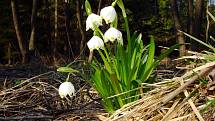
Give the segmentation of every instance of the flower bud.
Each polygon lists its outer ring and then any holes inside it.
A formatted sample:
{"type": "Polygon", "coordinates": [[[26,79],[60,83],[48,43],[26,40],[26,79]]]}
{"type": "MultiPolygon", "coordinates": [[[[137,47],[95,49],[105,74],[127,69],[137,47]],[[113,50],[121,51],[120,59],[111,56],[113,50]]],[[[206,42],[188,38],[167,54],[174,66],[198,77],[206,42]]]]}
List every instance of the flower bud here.
{"type": "Polygon", "coordinates": [[[88,31],[90,29],[95,30],[95,26],[97,26],[97,27],[102,25],[102,18],[100,16],[93,13],[91,13],[88,17],[86,21],[86,31],[88,31]]]}
{"type": "Polygon", "coordinates": [[[75,93],[75,90],[73,84],[70,82],[66,82],[62,83],[59,87],[59,94],[61,98],[65,98],[68,94],[71,98],[75,93]]]}
{"type": "Polygon", "coordinates": [[[87,45],[91,52],[92,51],[95,49],[98,49],[96,50],[101,49],[104,47],[104,43],[102,39],[101,38],[97,36],[93,36],[87,43],[87,45]]]}
{"type": "Polygon", "coordinates": [[[120,44],[124,44],[123,43],[122,33],[118,30],[115,28],[112,27],[110,28],[105,32],[104,37],[104,42],[108,42],[109,41],[114,42],[116,39],[120,44]]]}
{"type": "Polygon", "coordinates": [[[106,7],[105,6],[102,10],[101,8],[100,16],[105,20],[106,24],[111,23],[115,20],[116,16],[117,15],[114,7],[110,6],[106,7]]]}

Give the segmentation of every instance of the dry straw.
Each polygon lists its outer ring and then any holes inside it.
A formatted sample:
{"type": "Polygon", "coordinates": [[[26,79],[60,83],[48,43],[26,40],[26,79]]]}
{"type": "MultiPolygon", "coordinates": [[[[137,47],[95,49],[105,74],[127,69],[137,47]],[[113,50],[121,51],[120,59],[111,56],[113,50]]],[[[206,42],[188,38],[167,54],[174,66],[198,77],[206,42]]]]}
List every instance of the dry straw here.
{"type": "Polygon", "coordinates": [[[207,76],[209,72],[215,68],[215,62],[211,62],[204,65],[198,67],[184,74],[183,76],[174,78],[170,80],[157,83],[150,85],[143,85],[144,88],[154,88],[150,91],[142,94],[142,98],[136,101],[126,105],[122,108],[118,110],[111,116],[106,121],[159,121],[157,120],[166,121],[187,121],[200,120],[198,121],[214,120],[215,106],[208,108],[206,112],[201,112],[206,106],[206,102],[208,101],[207,97],[202,90],[205,87],[197,80],[207,76]]]}

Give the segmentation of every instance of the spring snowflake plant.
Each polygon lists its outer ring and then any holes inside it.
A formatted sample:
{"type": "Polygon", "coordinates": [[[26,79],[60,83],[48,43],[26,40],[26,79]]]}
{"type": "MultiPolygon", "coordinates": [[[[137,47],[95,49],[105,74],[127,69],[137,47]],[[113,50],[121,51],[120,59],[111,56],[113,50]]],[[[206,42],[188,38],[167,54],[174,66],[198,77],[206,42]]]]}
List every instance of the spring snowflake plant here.
{"type": "MultiPolygon", "coordinates": [[[[142,90],[141,86],[143,82],[144,83],[152,83],[151,79],[153,71],[160,61],[168,55],[173,50],[179,46],[175,45],[168,50],[162,54],[156,59],[154,58],[155,50],[155,46],[154,39],[151,35],[150,40],[150,44],[143,46],[142,35],[135,32],[131,37],[130,34],[128,21],[124,6],[122,0],[115,0],[111,6],[104,7],[101,11],[99,16],[92,12],[90,4],[87,0],[85,2],[85,7],[88,17],[86,21],[86,32],[91,30],[94,32],[91,39],[87,43],[90,52],[97,50],[102,60],[102,63],[95,58],[91,64],[90,64],[94,71],[93,72],[89,81],[90,84],[97,90],[99,94],[102,98],[102,103],[105,108],[107,112],[112,113],[116,110],[120,108],[124,105],[140,98],[142,90]],[[127,36],[123,39],[123,35],[121,31],[117,28],[118,21],[116,12],[115,7],[119,7],[121,9],[124,20],[125,27],[127,36]],[[103,21],[111,27],[103,33],[100,29],[104,23],[103,21]]],[[[63,85],[59,87],[59,93],[62,98],[66,97],[68,95],[73,96],[75,89],[72,84],[68,83],[70,74],[75,73],[79,74],[83,77],[87,76],[78,71],[71,68],[69,63],[69,66],[57,68],[59,72],[68,73],[68,76],[65,82],[60,85],[63,85]]]]}
{"type": "Polygon", "coordinates": [[[124,6],[122,0],[115,0],[112,5],[101,9],[100,15],[96,15],[96,14],[92,12],[90,4],[87,0],[85,2],[85,7],[88,17],[86,21],[86,25],[87,31],[91,29],[94,33],[92,37],[87,44],[90,51],[97,50],[103,62],[98,62],[95,57],[91,65],[94,70],[94,72],[91,77],[90,83],[98,92],[102,98],[102,102],[106,110],[111,113],[120,108],[124,105],[140,98],[141,90],[140,92],[141,83],[148,83],[149,79],[152,74],[154,68],[158,65],[161,60],[165,57],[174,49],[179,46],[177,45],[173,46],[168,50],[161,55],[156,59],[154,58],[155,50],[155,46],[154,39],[151,35],[149,45],[143,45],[142,39],[142,35],[135,33],[131,36],[130,35],[128,21],[124,6]],[[115,8],[117,6],[121,9],[125,24],[126,31],[127,35],[125,40],[123,40],[123,36],[121,31],[117,27],[118,22],[117,19],[117,14],[115,8]],[[102,20],[111,27],[103,33],[100,29],[102,25],[102,20]],[[108,48],[107,45],[111,46],[113,47],[108,48]],[[124,44],[123,41],[126,43],[128,44],[124,44]]]}

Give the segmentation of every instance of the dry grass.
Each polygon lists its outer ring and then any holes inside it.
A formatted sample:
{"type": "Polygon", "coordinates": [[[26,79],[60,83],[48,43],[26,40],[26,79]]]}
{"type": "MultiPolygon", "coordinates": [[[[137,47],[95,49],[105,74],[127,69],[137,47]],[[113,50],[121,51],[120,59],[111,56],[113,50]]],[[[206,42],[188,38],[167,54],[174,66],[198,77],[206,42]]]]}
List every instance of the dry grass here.
{"type": "Polygon", "coordinates": [[[69,121],[78,120],[95,119],[97,115],[106,115],[104,111],[99,103],[90,99],[86,93],[87,89],[89,86],[85,84],[80,84],[82,83],[79,77],[73,77],[73,83],[78,90],[76,90],[76,96],[72,98],[61,99],[58,93],[58,87],[62,82],[57,78],[56,73],[51,71],[22,81],[18,84],[14,86],[9,87],[8,85],[12,85],[10,80],[5,79],[4,86],[0,90],[0,120],[34,120],[43,120],[47,121],[52,120],[71,120],[69,121]]]}
{"type": "Polygon", "coordinates": [[[58,94],[58,88],[61,82],[56,76],[56,72],[48,72],[23,81],[15,86],[9,86],[9,80],[5,79],[5,82],[0,90],[0,120],[67,120],[71,121],[88,120],[127,121],[159,121],[157,120],[166,121],[190,121],[194,120],[207,121],[211,121],[215,120],[215,101],[207,92],[208,86],[198,79],[207,77],[208,73],[215,68],[215,62],[211,62],[187,72],[182,76],[152,84],[143,83],[141,88],[151,89],[152,90],[141,95],[142,98],[125,106],[117,111],[109,117],[105,112],[98,101],[92,100],[87,93],[88,92],[95,97],[99,95],[94,91],[88,91],[89,85],[80,82],[80,78],[74,76],[73,83],[77,90],[76,96],[71,99],[69,98],[62,100],[58,94]]]}
{"type": "Polygon", "coordinates": [[[215,120],[215,99],[211,98],[207,98],[210,96],[207,93],[207,86],[196,80],[207,76],[209,72],[215,68],[215,62],[211,62],[187,72],[183,76],[174,78],[173,79],[149,85],[145,84],[142,86],[145,88],[154,88],[150,91],[142,94],[142,98],[136,101],[126,105],[122,108],[118,110],[111,116],[106,120],[111,121],[159,121],[157,120],[166,121],[191,121],[195,120],[204,121],[211,121],[215,120]],[[213,102],[213,105],[208,106],[209,102],[213,102]]]}

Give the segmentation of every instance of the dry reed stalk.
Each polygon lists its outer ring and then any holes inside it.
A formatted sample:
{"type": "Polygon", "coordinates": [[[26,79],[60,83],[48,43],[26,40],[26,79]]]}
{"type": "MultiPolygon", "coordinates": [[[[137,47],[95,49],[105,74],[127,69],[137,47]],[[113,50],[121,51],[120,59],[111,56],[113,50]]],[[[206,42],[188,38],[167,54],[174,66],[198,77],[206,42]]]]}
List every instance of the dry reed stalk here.
{"type": "Polygon", "coordinates": [[[109,121],[122,121],[126,120],[131,121],[143,121],[147,120],[152,121],[158,120],[169,121],[175,121],[182,120],[180,121],[193,120],[197,120],[197,117],[200,121],[204,121],[204,119],[199,112],[200,110],[195,105],[199,104],[201,101],[201,105],[205,105],[204,104],[199,98],[200,94],[198,92],[195,96],[194,94],[198,91],[199,86],[195,87],[195,83],[194,82],[200,77],[207,76],[208,73],[215,68],[215,62],[212,62],[196,68],[184,74],[183,76],[174,78],[170,80],[164,82],[160,82],[153,84],[143,84],[144,89],[145,88],[149,87],[154,88],[150,91],[145,93],[144,92],[142,98],[125,106],[117,111],[106,120],[109,121]],[[189,90],[194,90],[189,94],[188,95],[187,89],[189,86],[189,90]],[[184,83],[180,84],[183,79],[184,83]],[[184,95],[181,94],[181,92],[184,92],[184,95]]]}

